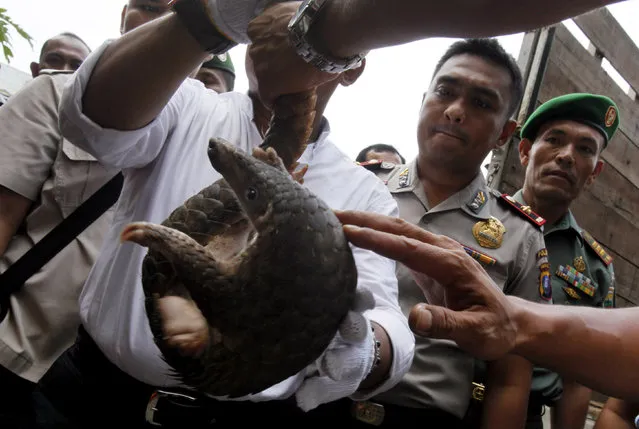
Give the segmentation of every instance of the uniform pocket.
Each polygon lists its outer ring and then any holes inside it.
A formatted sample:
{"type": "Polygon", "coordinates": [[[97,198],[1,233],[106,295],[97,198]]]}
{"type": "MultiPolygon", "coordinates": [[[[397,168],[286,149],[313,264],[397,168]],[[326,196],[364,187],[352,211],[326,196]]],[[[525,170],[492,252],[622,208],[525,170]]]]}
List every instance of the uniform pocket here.
{"type": "Polygon", "coordinates": [[[105,168],[90,154],[75,146],[67,140],[63,140],[58,156],[54,165],[54,172],[53,194],[65,217],[72,212],[111,178],[116,172],[105,168]]]}

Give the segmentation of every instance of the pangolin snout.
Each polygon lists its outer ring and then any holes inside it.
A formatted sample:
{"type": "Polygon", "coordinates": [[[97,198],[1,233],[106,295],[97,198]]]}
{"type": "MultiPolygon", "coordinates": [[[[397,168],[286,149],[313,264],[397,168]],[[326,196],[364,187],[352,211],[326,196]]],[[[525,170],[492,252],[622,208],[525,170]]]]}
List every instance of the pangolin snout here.
{"type": "Polygon", "coordinates": [[[210,139],[207,152],[210,162],[214,165],[216,164],[220,156],[220,144],[217,140],[213,139],[210,139]]]}

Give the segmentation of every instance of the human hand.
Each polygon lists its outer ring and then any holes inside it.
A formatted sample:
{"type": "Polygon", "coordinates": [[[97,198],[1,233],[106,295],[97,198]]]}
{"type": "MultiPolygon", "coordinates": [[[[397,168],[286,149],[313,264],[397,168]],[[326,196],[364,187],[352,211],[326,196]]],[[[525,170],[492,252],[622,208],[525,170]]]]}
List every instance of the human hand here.
{"type": "Polygon", "coordinates": [[[248,35],[252,42],[247,49],[252,68],[256,79],[256,88],[261,100],[267,107],[271,106],[276,98],[281,95],[303,92],[314,88],[324,83],[338,78],[339,74],[323,72],[303,60],[296,52],[290,42],[288,29],[288,25],[301,3],[297,0],[275,4],[265,9],[263,13],[251,21],[248,28],[248,35]]]}
{"type": "MultiPolygon", "coordinates": [[[[411,311],[409,321],[412,330],[419,335],[455,341],[461,348],[481,359],[490,360],[499,358],[511,351],[515,343],[517,328],[514,318],[515,308],[479,264],[467,254],[459,243],[447,237],[430,233],[401,219],[370,213],[354,211],[336,211],[336,215],[344,225],[344,232],[353,245],[370,250],[399,262],[420,275],[429,276],[444,290],[435,301],[438,305],[417,304],[411,311]]],[[[426,294],[431,283],[422,281],[426,294]]]]}
{"type": "Polygon", "coordinates": [[[326,350],[310,369],[316,367],[319,374],[306,379],[296,393],[296,399],[299,407],[305,411],[313,409],[322,404],[349,396],[356,392],[373,367],[375,355],[371,322],[363,315],[364,311],[374,307],[374,298],[371,292],[367,290],[358,289],[352,310],[347,314],[338,331],[326,350]]]}

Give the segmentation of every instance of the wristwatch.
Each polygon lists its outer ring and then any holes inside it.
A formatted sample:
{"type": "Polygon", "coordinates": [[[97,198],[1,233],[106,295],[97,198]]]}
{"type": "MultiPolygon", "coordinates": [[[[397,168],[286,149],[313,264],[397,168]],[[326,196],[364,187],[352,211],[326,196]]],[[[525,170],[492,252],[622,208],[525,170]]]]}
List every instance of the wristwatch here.
{"type": "Polygon", "coordinates": [[[169,5],[181,20],[191,35],[202,47],[206,51],[212,54],[221,54],[226,52],[237,44],[224,35],[215,25],[210,19],[205,7],[201,0],[170,0],[169,5]]]}
{"type": "Polygon", "coordinates": [[[323,71],[331,73],[339,73],[357,67],[365,57],[366,53],[357,54],[347,58],[337,58],[318,52],[309,42],[307,36],[309,29],[315,21],[321,8],[330,0],[304,0],[291,20],[288,26],[289,36],[292,44],[299,56],[307,62],[323,71]]]}

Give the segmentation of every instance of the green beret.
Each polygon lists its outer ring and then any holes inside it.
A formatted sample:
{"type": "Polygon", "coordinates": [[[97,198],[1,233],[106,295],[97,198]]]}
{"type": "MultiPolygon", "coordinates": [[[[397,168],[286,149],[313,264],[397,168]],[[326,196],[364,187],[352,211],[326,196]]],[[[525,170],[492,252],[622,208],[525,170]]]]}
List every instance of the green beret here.
{"type": "Polygon", "coordinates": [[[573,93],[554,98],[544,103],[532,113],[521,128],[520,137],[532,140],[536,139],[539,128],[545,123],[556,120],[572,120],[592,127],[601,133],[604,137],[604,148],[613,136],[619,125],[618,107],[609,97],[587,93],[573,93]]]}
{"type": "Polygon", "coordinates": [[[233,63],[229,54],[227,53],[222,53],[224,54],[214,55],[208,60],[202,64],[202,67],[212,69],[218,69],[229,72],[231,74],[235,77],[235,71],[233,63]]]}

